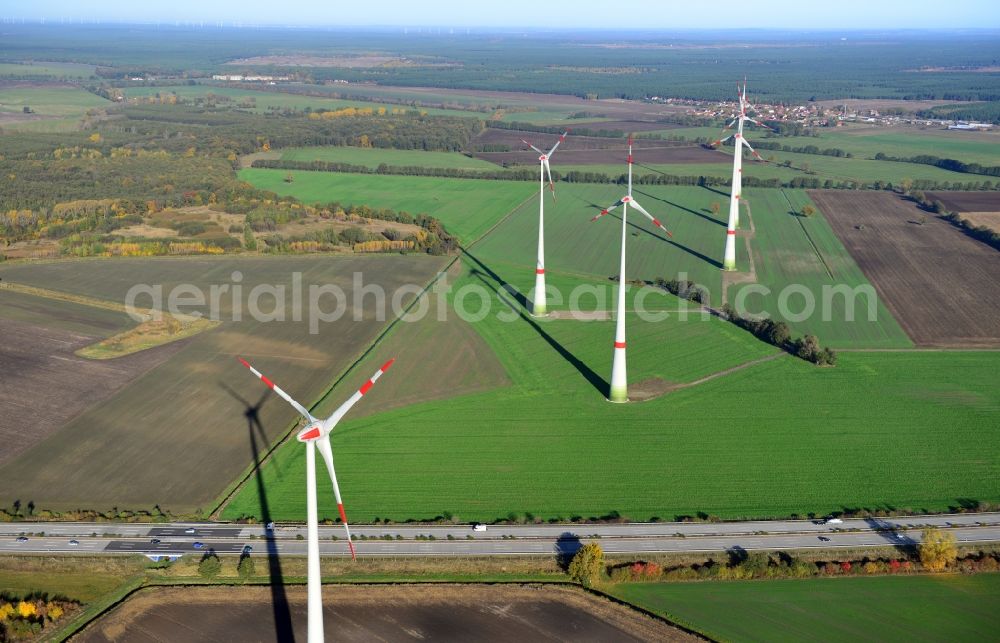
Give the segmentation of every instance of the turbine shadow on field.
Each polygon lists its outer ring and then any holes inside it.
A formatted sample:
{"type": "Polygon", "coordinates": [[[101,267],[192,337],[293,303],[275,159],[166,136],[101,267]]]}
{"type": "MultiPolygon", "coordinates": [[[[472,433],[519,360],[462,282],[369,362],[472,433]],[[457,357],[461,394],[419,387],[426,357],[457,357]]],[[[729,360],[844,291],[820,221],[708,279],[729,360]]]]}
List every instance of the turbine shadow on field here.
{"type": "Polygon", "coordinates": [[[708,185],[702,185],[703,188],[709,191],[724,197],[728,198],[732,197],[730,193],[724,192],[717,189],[708,185]]]}
{"type": "Polygon", "coordinates": [[[579,536],[571,532],[564,532],[558,538],[555,544],[556,560],[557,564],[564,572],[568,571],[571,561],[578,551],[583,547],[579,536]]]}
{"type": "MultiPolygon", "coordinates": [[[[701,253],[671,239],[665,236],[662,236],[630,221],[626,224],[634,230],[646,234],[677,248],[689,254],[718,268],[722,269],[722,263],[715,260],[701,253]]],[[[614,211],[605,215],[621,221],[621,216],[614,211]]]]}
{"type": "Polygon", "coordinates": [[[689,208],[669,200],[657,197],[651,194],[636,190],[637,193],[654,200],[659,201],[670,206],[697,216],[709,222],[722,227],[727,227],[727,223],[698,211],[689,208]]]}
{"type": "Polygon", "coordinates": [[[539,335],[548,344],[564,359],[568,362],[593,386],[606,398],[610,393],[610,384],[545,331],[528,313],[528,302],[526,297],[506,282],[491,269],[463,248],[464,254],[472,260],[479,268],[472,268],[472,274],[481,281],[489,288],[494,289],[494,284],[501,299],[506,294],[516,299],[519,305],[516,310],[522,320],[529,324],[539,335]]]}
{"type": "MultiPolygon", "coordinates": [[[[267,552],[269,579],[276,641],[295,641],[289,604],[285,591],[282,569],[273,532],[266,530],[265,537],[267,552]]],[[[265,446],[268,440],[259,417],[259,410],[268,398],[270,392],[265,392],[255,405],[251,405],[226,384],[220,382],[220,386],[232,397],[243,405],[248,431],[255,470],[253,475],[256,480],[262,521],[266,526],[272,522],[267,495],[262,478],[260,453],[257,443],[257,433],[265,446]]]]}
{"type": "Polygon", "coordinates": [[[895,525],[890,522],[875,518],[866,518],[865,521],[871,530],[883,538],[891,545],[901,552],[907,554],[912,553],[916,547],[917,541],[904,532],[898,531],[895,525]]]}

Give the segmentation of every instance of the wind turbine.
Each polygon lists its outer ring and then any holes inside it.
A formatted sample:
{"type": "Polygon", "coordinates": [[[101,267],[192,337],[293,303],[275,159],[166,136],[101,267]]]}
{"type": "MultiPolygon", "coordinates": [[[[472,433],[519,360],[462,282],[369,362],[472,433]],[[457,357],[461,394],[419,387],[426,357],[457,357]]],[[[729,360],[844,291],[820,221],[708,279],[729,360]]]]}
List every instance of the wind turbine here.
{"type": "Polygon", "coordinates": [[[748,121],[762,127],[768,127],[757,120],[747,116],[747,109],[751,106],[746,97],[746,79],[742,91],[737,84],[739,103],[739,112],[723,131],[727,130],[737,124],[737,131],[722,139],[716,141],[711,145],[716,146],[734,137],[735,145],[730,206],[723,265],[723,269],[729,271],[736,270],[735,245],[736,229],[739,225],[739,214],[741,197],[742,177],[742,149],[745,145],[757,160],[763,160],[759,154],[747,143],[743,135],[744,123],[748,121]]]}
{"type": "Polygon", "coordinates": [[[333,429],[350,409],[363,397],[383,373],[390,368],[395,359],[388,361],[327,419],[321,420],[312,416],[309,411],[249,364],[245,359],[239,361],[271,389],[299,412],[307,420],[307,425],[297,433],[297,440],[306,444],[307,510],[307,583],[308,605],[308,642],[313,643],[324,642],[318,528],[318,518],[315,453],[318,449],[327,467],[331,479],[340,517],[344,526],[352,559],[357,559],[350,533],[335,471],[329,437],[333,429]]]}
{"type": "Polygon", "coordinates": [[[616,328],[609,401],[619,403],[628,402],[626,367],[625,308],[625,278],[627,223],[627,209],[630,204],[671,237],[672,233],[664,227],[662,223],[647,212],[632,196],[632,136],[628,137],[628,183],[627,194],[614,204],[603,210],[590,221],[595,221],[619,206],[622,206],[622,230],[616,328]]]}
{"type": "Polygon", "coordinates": [[[544,255],[544,186],[546,174],[548,175],[549,187],[555,199],[554,185],[551,174],[549,160],[559,146],[569,133],[567,129],[549,151],[545,152],[523,139],[521,141],[539,154],[540,172],[539,213],[538,239],[535,286],[531,315],[536,316],[543,316],[547,315],[545,280],[544,255]]]}

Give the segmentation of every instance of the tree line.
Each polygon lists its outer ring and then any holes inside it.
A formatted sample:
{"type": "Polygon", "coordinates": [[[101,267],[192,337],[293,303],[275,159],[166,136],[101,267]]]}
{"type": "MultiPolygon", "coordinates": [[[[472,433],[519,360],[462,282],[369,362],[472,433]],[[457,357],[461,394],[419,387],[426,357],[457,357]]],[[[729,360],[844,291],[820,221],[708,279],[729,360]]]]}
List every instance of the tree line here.
{"type": "Polygon", "coordinates": [[[1000,166],[985,166],[978,163],[966,163],[955,159],[943,158],[931,155],[918,155],[911,157],[893,157],[880,152],[875,155],[875,160],[879,160],[929,165],[943,169],[960,173],[978,174],[989,176],[1000,176],[1000,166]]]}

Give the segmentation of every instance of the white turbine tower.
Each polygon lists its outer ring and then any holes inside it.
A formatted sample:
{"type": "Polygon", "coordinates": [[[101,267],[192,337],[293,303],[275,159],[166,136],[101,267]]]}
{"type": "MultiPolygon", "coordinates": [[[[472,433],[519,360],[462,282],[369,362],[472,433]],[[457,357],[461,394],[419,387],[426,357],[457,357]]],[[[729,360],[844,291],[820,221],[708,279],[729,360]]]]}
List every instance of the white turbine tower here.
{"type": "Polygon", "coordinates": [[[603,210],[590,221],[596,221],[620,205],[622,209],[622,229],[618,291],[616,328],[611,379],[609,395],[609,402],[623,403],[628,401],[626,368],[625,295],[626,281],[625,277],[627,225],[627,209],[630,204],[671,237],[672,233],[663,226],[661,222],[648,213],[632,196],[632,140],[631,135],[628,140],[628,183],[627,194],[614,204],[603,210]]]}
{"type": "Polygon", "coordinates": [[[763,160],[757,152],[747,143],[743,134],[744,124],[746,120],[762,127],[767,127],[755,119],[747,117],[747,109],[751,106],[746,98],[746,80],[742,89],[738,87],[739,111],[733,120],[723,130],[729,130],[736,123],[737,131],[733,134],[717,141],[712,145],[719,145],[728,140],[735,137],[734,155],[732,181],[732,188],[723,265],[723,269],[729,271],[736,270],[735,243],[736,230],[739,225],[739,213],[741,202],[742,174],[742,149],[745,145],[757,160],[763,160]]]}
{"type": "Polygon", "coordinates": [[[307,425],[297,433],[297,440],[306,444],[307,512],[307,584],[308,606],[308,643],[320,643],[324,642],[318,527],[318,516],[315,455],[317,447],[326,465],[331,479],[340,517],[344,526],[352,559],[356,557],[335,472],[329,436],[333,429],[350,409],[365,395],[375,382],[392,364],[394,360],[389,360],[357,391],[330,416],[323,421],[312,416],[307,409],[297,402],[265,376],[251,366],[247,361],[240,358],[240,362],[269,387],[298,411],[307,420],[307,425]]]}
{"type": "Polygon", "coordinates": [[[544,252],[544,187],[546,175],[548,175],[549,186],[554,198],[555,194],[550,167],[549,160],[568,134],[567,130],[549,151],[545,152],[523,139],[521,141],[539,154],[540,172],[539,215],[537,257],[534,295],[531,314],[535,316],[543,316],[547,314],[545,281],[544,252]]]}

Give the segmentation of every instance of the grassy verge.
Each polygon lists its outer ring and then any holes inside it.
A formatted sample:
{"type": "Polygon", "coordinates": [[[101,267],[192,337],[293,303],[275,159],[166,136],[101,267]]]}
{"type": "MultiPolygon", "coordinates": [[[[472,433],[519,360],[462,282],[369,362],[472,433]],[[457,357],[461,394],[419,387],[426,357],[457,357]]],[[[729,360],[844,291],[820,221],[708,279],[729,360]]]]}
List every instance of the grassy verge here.
{"type": "Polygon", "coordinates": [[[882,577],[698,583],[632,583],[619,585],[610,591],[611,595],[719,640],[742,640],[795,641],[820,639],[830,641],[880,640],[889,641],[989,640],[995,636],[996,615],[1000,609],[1000,574],[882,577]]]}

